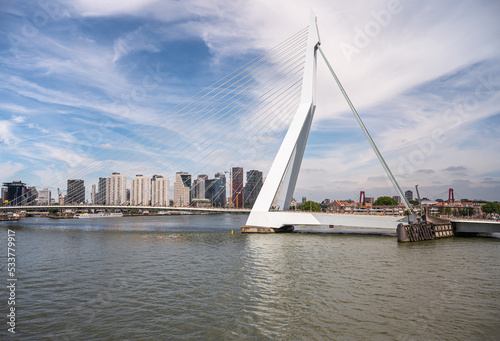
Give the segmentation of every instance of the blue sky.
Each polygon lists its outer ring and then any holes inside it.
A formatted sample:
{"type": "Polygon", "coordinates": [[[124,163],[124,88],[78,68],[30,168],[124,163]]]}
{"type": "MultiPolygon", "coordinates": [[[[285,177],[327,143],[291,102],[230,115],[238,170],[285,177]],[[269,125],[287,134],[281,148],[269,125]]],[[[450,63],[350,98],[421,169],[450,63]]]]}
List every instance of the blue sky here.
{"type": "MultiPolygon", "coordinates": [[[[117,147],[116,141],[138,128],[307,26],[311,7],[316,12],[323,49],[403,189],[413,189],[416,183],[429,198],[446,198],[448,188],[453,188],[459,198],[500,200],[500,26],[498,19],[500,4],[496,1],[358,1],[353,4],[340,0],[290,1],[156,1],[152,0],[116,1],[63,1],[48,0],[40,2],[14,1],[0,4],[0,133],[0,181],[22,180],[30,185],[64,187],[64,171],[93,159],[93,154],[104,148],[117,147]]],[[[355,199],[363,189],[368,196],[396,195],[322,61],[318,59],[318,94],[316,115],[294,197],[355,199]]],[[[117,161],[100,160],[94,176],[108,176],[113,171],[124,172],[130,180],[137,172],[149,175],[161,171],[168,160],[142,167],[125,158],[117,161]]],[[[265,170],[268,165],[258,163],[254,154],[241,163],[246,169],[260,167],[265,170]]],[[[186,133],[171,131],[188,144],[196,138],[186,133]]],[[[143,153],[158,161],[161,155],[149,149],[143,153]]],[[[131,147],[144,148],[142,144],[129,142],[131,147]]]]}

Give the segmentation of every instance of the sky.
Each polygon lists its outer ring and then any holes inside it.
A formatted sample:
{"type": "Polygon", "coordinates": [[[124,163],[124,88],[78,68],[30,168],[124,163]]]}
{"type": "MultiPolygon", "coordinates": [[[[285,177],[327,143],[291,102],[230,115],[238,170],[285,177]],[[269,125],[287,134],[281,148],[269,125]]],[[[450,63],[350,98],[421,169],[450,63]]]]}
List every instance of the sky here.
{"type": "MultiPolygon", "coordinates": [[[[260,54],[308,26],[311,9],[317,16],[321,46],[404,192],[418,184],[422,197],[447,199],[449,187],[454,189],[456,199],[500,200],[500,1],[381,1],[377,0],[349,2],[337,0],[207,1],[198,0],[176,1],[132,0],[128,1],[64,0],[2,1],[0,7],[0,181],[21,180],[31,186],[56,188],[65,186],[63,176],[55,176],[66,169],[77,169],[101,150],[116,148],[129,133],[151,121],[260,54]]],[[[318,58],[317,107],[294,197],[320,201],[324,199],[358,199],[360,190],[373,197],[396,194],[323,61],[318,58]]],[[[99,161],[99,176],[108,176],[114,171],[124,170],[129,180],[138,172],[150,176],[154,173],[131,160],[104,158],[99,161]]],[[[143,154],[158,158],[156,150],[144,150],[143,154]]],[[[186,141],[197,138],[188,133],[182,135],[186,141]]],[[[165,174],[173,183],[173,174],[165,174]]],[[[250,160],[248,168],[257,165],[250,160]]]]}

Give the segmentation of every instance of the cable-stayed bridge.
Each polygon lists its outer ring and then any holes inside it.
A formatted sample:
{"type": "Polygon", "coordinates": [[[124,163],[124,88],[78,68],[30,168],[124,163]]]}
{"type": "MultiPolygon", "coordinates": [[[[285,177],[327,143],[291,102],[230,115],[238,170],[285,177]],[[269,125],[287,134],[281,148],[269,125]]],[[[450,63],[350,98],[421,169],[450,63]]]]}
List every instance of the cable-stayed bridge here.
{"type": "MultiPolygon", "coordinates": [[[[117,141],[108,141],[102,137],[104,149],[90,143],[84,160],[77,152],[67,160],[74,165],[63,172],[55,171],[51,180],[52,188],[60,188],[67,179],[84,179],[87,184],[99,184],[104,174],[122,175],[109,183],[104,205],[93,197],[98,205],[87,204],[47,206],[53,208],[69,207],[110,209],[133,208],[209,212],[250,212],[245,230],[277,229],[297,225],[338,225],[377,228],[395,228],[400,223],[409,221],[407,217],[395,216],[371,216],[334,214],[298,213],[289,210],[316,107],[316,77],[318,52],[323,57],[340,89],[388,176],[410,213],[412,209],[321,49],[316,17],[312,14],[309,26],[265,53],[256,57],[227,76],[122,137],[117,141]],[[207,174],[219,173],[219,179],[225,179],[224,175],[241,165],[254,170],[262,169],[267,178],[260,180],[262,188],[254,187],[247,196],[255,196],[251,191],[259,191],[251,210],[185,207],[193,199],[206,200],[209,192],[212,199],[226,196],[226,187],[215,181],[209,182],[207,174]],[[150,206],[144,204],[144,197],[149,188],[137,175],[137,189],[131,188],[130,200],[126,199],[126,178],[124,174],[146,174],[166,174],[169,179],[175,174],[173,207],[159,207],[152,202],[150,206]],[[199,177],[191,184],[195,173],[199,177]]],[[[240,206],[239,197],[244,188],[230,182],[231,206],[240,206]]],[[[66,198],[75,197],[77,189],[67,188],[66,198]]],[[[28,207],[22,199],[17,209],[28,207]]]]}

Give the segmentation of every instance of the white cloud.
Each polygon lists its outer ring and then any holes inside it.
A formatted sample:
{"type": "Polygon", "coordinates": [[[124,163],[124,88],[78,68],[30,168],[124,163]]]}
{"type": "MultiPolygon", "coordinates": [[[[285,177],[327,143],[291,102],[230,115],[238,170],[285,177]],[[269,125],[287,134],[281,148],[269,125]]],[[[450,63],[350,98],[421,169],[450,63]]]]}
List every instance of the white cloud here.
{"type": "Polygon", "coordinates": [[[155,36],[156,34],[153,29],[148,26],[149,25],[145,25],[140,27],[136,30],[128,33],[122,36],[115,40],[113,50],[114,48],[114,54],[113,63],[114,63],[124,56],[131,52],[136,51],[140,51],[142,50],[152,52],[159,52],[159,49],[152,40],[152,36],[155,36]]]}
{"type": "Polygon", "coordinates": [[[7,179],[11,179],[20,171],[26,168],[25,165],[24,165],[20,163],[16,163],[9,160],[10,161],[3,161],[0,165],[0,174],[2,174],[3,180],[7,182],[7,179]]]}
{"type": "Polygon", "coordinates": [[[87,16],[92,17],[107,16],[129,14],[133,14],[145,7],[146,6],[159,1],[157,0],[133,0],[125,1],[113,0],[109,1],[93,0],[78,0],[74,5],[80,12],[82,16],[87,16]]]}
{"type": "Polygon", "coordinates": [[[40,131],[41,132],[46,134],[50,132],[50,131],[40,126],[36,123],[28,123],[28,127],[32,129],[36,129],[40,131]]]}
{"type": "Polygon", "coordinates": [[[13,116],[11,120],[15,123],[23,123],[25,121],[26,117],[24,116],[13,116]]]}

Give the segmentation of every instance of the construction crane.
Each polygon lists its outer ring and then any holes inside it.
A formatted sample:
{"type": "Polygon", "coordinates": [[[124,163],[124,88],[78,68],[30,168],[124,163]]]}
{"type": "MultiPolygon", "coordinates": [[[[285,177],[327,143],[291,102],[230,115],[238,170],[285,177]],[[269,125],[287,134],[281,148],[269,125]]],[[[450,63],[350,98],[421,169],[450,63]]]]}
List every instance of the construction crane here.
{"type": "Polygon", "coordinates": [[[58,194],[58,199],[59,205],[64,205],[64,198],[59,188],[57,188],[58,194]]]}

